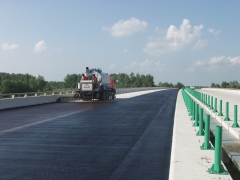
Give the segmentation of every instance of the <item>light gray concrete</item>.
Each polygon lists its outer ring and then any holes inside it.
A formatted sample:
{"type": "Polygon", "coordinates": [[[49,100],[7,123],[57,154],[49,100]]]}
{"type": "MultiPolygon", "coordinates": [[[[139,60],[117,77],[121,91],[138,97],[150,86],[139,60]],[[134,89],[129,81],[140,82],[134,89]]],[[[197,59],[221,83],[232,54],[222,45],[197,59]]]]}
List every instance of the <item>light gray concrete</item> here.
{"type": "MultiPolygon", "coordinates": [[[[181,92],[179,90],[176,106],[174,121],[174,126],[172,144],[170,167],[169,179],[174,180],[179,179],[183,180],[188,179],[219,179],[226,180],[232,179],[230,175],[220,175],[210,174],[206,171],[211,167],[214,162],[214,150],[201,150],[200,147],[204,141],[204,136],[196,136],[197,130],[198,132],[198,127],[193,127],[193,121],[189,120],[192,118],[188,114],[181,92]]],[[[211,126],[215,126],[212,123],[211,126]]]]}
{"type": "Polygon", "coordinates": [[[212,88],[204,88],[200,90],[197,91],[212,96],[218,99],[217,108],[218,111],[219,109],[219,101],[222,100],[222,111],[224,116],[221,117],[216,115],[219,113],[214,113],[214,112],[208,109],[208,112],[214,116],[222,125],[224,127],[239,140],[240,140],[240,128],[232,128],[231,126],[233,125],[234,119],[234,105],[237,105],[238,107],[238,123],[240,123],[240,99],[240,91],[238,90],[217,89],[216,89],[212,88]],[[226,113],[226,102],[229,102],[229,115],[230,121],[224,121],[224,120],[226,113]]]}
{"type": "Polygon", "coordinates": [[[12,108],[22,107],[27,106],[37,105],[40,104],[51,103],[56,102],[56,101],[59,96],[60,95],[52,95],[48,96],[43,96],[31,97],[13,98],[0,99],[0,110],[12,108]]]}
{"type": "MultiPolygon", "coordinates": [[[[229,110],[229,116],[231,120],[229,121],[224,121],[224,116],[221,117],[216,115],[219,113],[215,113],[198,100],[196,98],[192,97],[204,110],[205,115],[207,113],[211,115],[211,130],[214,135],[215,131],[215,127],[214,123],[223,126],[223,140],[222,142],[223,148],[226,152],[229,157],[233,162],[240,172],[240,140],[239,142],[240,136],[240,128],[233,128],[231,127],[233,123],[233,113],[234,115],[233,105],[238,105],[238,124],[239,122],[240,102],[239,103],[240,95],[240,91],[236,90],[229,90],[209,88],[203,89],[197,91],[210,95],[219,99],[223,100],[223,102],[229,102],[230,105],[229,110]],[[231,106],[232,103],[232,108],[231,106]]],[[[223,113],[225,116],[225,103],[223,103],[223,113]]],[[[218,110],[219,108],[219,101],[218,103],[218,110]]]]}

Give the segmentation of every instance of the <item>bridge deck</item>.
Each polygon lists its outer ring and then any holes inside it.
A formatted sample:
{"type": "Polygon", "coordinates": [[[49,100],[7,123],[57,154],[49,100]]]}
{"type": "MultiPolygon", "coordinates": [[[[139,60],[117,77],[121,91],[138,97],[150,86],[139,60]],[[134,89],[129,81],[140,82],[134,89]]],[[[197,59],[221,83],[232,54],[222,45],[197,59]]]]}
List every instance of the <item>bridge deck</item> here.
{"type": "Polygon", "coordinates": [[[172,130],[177,90],[166,90],[131,98],[123,99],[117,99],[113,101],[101,102],[79,102],[58,103],[13,109],[5,110],[1,111],[0,122],[0,173],[2,179],[113,179],[168,179],[171,146],[172,130]]]}

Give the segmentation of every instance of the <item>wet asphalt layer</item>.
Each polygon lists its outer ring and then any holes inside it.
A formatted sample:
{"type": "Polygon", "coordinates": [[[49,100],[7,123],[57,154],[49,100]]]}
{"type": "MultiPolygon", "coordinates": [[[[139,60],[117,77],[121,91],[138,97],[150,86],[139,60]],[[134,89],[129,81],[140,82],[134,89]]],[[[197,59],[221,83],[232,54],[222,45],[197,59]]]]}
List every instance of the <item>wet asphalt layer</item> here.
{"type": "Polygon", "coordinates": [[[57,103],[12,109],[0,111],[0,179],[168,179],[169,171],[169,166],[171,151],[173,123],[176,99],[178,90],[172,89],[152,93],[127,99],[117,99],[113,101],[75,102],[57,103]]]}

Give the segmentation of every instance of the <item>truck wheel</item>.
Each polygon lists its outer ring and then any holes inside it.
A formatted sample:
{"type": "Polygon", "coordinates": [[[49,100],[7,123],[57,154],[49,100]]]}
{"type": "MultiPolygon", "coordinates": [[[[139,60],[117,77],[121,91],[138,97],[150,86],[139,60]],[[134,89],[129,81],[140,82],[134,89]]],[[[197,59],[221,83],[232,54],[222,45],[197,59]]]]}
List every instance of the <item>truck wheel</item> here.
{"type": "Polygon", "coordinates": [[[80,94],[79,93],[75,93],[74,96],[74,98],[79,98],[80,96],[80,94]]]}
{"type": "Polygon", "coordinates": [[[103,100],[105,101],[107,99],[107,95],[106,92],[103,92],[103,100]]]}

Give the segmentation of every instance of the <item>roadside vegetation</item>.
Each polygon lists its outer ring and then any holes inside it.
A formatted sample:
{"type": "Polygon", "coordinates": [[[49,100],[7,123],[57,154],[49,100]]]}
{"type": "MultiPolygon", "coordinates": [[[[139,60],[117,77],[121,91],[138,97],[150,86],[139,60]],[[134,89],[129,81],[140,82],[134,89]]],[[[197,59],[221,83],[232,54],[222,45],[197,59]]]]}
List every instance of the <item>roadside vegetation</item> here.
{"type": "Polygon", "coordinates": [[[164,82],[165,83],[159,82],[158,85],[158,87],[162,87],[175,88],[181,89],[181,88],[185,87],[181,82],[177,82],[174,86],[172,83],[164,82]]]}
{"type": "Polygon", "coordinates": [[[13,74],[8,73],[4,73],[0,72],[0,94],[13,93],[33,92],[40,92],[47,91],[51,91],[55,89],[60,89],[64,86],[62,86],[63,82],[62,82],[50,81],[52,82],[45,81],[44,77],[39,75],[36,77],[29,74],[17,74],[11,73],[13,74]]]}
{"type": "MultiPolygon", "coordinates": [[[[32,75],[28,74],[16,74],[12,73],[12,74],[8,73],[0,72],[0,94],[14,93],[35,92],[57,91],[72,90],[76,89],[77,85],[81,78],[81,74],[67,74],[63,81],[46,81],[43,76],[39,75],[36,77],[32,75]]],[[[168,82],[163,83],[159,82],[158,86],[154,84],[154,77],[149,74],[146,75],[137,73],[137,74],[132,73],[128,74],[124,73],[117,74],[109,74],[117,80],[117,88],[124,88],[131,87],[129,88],[138,87],[158,87],[181,88],[185,86],[179,82],[174,85],[171,83],[166,83],[168,82]]]]}
{"type": "Polygon", "coordinates": [[[232,81],[228,82],[224,81],[220,84],[218,84],[212,83],[211,86],[213,88],[231,88],[240,89],[240,83],[239,85],[238,81],[234,80],[236,81],[232,81]]]}

